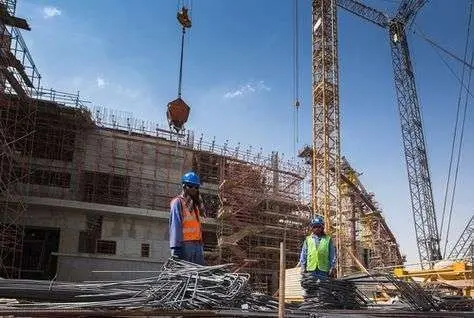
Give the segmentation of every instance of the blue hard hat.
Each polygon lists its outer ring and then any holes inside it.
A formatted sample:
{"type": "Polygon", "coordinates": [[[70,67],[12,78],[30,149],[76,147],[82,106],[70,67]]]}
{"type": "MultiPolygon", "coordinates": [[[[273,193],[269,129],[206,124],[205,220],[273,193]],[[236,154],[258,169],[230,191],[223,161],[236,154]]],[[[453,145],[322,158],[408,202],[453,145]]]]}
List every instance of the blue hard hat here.
{"type": "Polygon", "coordinates": [[[200,185],[200,179],[198,175],[194,172],[190,171],[192,172],[188,172],[182,176],[181,180],[182,184],[199,187],[200,185]]]}
{"type": "Polygon", "coordinates": [[[310,221],[310,226],[319,225],[324,225],[324,219],[322,217],[318,216],[314,218],[310,221]]]}

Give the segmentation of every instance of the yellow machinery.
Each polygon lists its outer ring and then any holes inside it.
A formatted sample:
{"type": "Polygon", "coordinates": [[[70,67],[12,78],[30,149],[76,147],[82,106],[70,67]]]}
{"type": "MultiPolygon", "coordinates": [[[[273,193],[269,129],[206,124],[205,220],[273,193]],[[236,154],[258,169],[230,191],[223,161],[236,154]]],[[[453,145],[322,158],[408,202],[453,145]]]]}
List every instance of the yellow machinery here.
{"type": "Polygon", "coordinates": [[[400,278],[411,279],[422,282],[432,282],[434,281],[443,283],[462,290],[464,296],[474,296],[474,279],[472,263],[465,261],[440,261],[431,269],[419,269],[411,270],[401,267],[394,269],[394,275],[400,278]]]}

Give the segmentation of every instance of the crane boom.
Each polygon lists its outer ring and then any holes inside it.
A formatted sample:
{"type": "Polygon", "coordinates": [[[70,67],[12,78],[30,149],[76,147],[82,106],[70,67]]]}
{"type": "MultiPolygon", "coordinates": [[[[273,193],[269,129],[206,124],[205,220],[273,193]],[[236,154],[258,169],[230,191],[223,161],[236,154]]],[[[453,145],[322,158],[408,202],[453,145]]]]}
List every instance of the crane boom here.
{"type": "Polygon", "coordinates": [[[385,14],[373,9],[358,1],[352,0],[338,0],[338,5],[348,11],[389,30],[392,61],[397,100],[400,118],[402,138],[409,184],[410,197],[420,262],[423,268],[428,263],[431,268],[432,261],[441,259],[440,242],[435,212],[431,181],[428,163],[421,111],[416,89],[415,80],[406,33],[407,25],[411,24],[417,13],[427,1],[423,0],[403,0],[400,5],[394,18],[384,20],[385,14]]]}
{"type": "Polygon", "coordinates": [[[426,4],[427,0],[403,0],[400,4],[396,14],[392,21],[396,21],[404,25],[405,26],[411,24],[419,10],[426,4]]]}
{"type": "Polygon", "coordinates": [[[388,27],[389,23],[389,18],[385,14],[362,3],[358,1],[354,0],[337,0],[337,5],[342,8],[366,20],[384,28],[388,27]]]}
{"type": "Polygon", "coordinates": [[[415,80],[404,24],[396,22],[390,25],[390,40],[396,92],[400,117],[403,143],[408,177],[411,202],[420,262],[424,266],[428,262],[441,259],[439,234],[436,219],[430,174],[429,169],[420,107],[416,89],[415,80]]]}
{"type": "Polygon", "coordinates": [[[474,216],[471,217],[465,228],[459,238],[455,245],[448,256],[448,259],[455,259],[466,258],[470,251],[471,247],[474,243],[474,216]]]}

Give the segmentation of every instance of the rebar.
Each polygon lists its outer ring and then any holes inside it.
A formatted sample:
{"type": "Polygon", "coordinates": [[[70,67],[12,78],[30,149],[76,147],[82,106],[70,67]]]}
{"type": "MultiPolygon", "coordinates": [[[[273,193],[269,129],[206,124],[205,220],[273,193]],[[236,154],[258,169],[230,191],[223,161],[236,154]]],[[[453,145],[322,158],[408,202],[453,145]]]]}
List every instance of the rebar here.
{"type": "Polygon", "coordinates": [[[347,280],[333,279],[319,279],[309,274],[304,274],[301,284],[305,291],[305,302],[298,308],[302,310],[307,309],[358,309],[367,307],[367,302],[357,289],[355,284],[352,282],[347,280]]]}
{"type": "Polygon", "coordinates": [[[104,308],[108,309],[157,308],[180,310],[185,309],[224,309],[245,307],[251,310],[275,310],[278,306],[278,302],[270,296],[253,293],[249,283],[250,276],[245,273],[232,273],[228,268],[233,264],[228,264],[212,266],[203,266],[171,258],[162,267],[161,271],[156,276],[140,279],[124,281],[76,283],[65,283],[57,282],[53,285],[46,281],[24,280],[0,280],[0,297],[13,298],[31,302],[26,304],[5,304],[2,308],[40,308],[63,309],[87,309],[104,308]]]}

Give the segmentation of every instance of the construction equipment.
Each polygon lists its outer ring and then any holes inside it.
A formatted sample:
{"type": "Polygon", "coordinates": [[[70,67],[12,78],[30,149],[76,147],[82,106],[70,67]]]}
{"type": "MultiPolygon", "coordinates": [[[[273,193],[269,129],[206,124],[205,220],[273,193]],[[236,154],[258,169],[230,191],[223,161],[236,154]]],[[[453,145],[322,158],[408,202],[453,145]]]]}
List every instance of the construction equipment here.
{"type": "MultiPolygon", "coordinates": [[[[340,135],[338,67],[337,32],[337,7],[335,0],[313,0],[312,5],[312,102],[312,193],[311,197],[313,208],[313,213],[323,214],[325,221],[325,231],[330,234],[335,233],[336,247],[339,251],[342,244],[342,224],[340,186],[340,173],[341,169],[340,156],[340,135]]],[[[336,268],[339,277],[341,273],[341,262],[338,256],[336,268]]]]}
{"type": "MultiPolygon", "coordinates": [[[[394,17],[390,18],[381,12],[367,6],[356,0],[338,0],[338,5],[352,13],[388,30],[389,31],[395,82],[402,131],[402,135],[408,176],[411,201],[421,270],[407,270],[403,268],[395,268],[394,273],[397,277],[410,279],[417,277],[425,282],[432,281],[444,282],[463,290],[465,295],[470,295],[472,287],[472,266],[465,261],[455,262],[434,262],[441,260],[440,241],[434,207],[432,189],[428,165],[421,113],[415,85],[415,81],[406,34],[417,13],[426,2],[425,0],[403,0],[400,5],[394,17]]],[[[448,258],[454,258],[465,257],[472,244],[472,217],[448,258]]]]}
{"type": "Polygon", "coordinates": [[[389,19],[385,14],[358,1],[352,0],[337,0],[338,5],[348,11],[389,31],[393,67],[398,106],[400,115],[402,136],[409,184],[409,188],[419,257],[422,268],[427,266],[431,268],[434,261],[441,259],[440,242],[434,205],[431,181],[426,150],[426,143],[424,138],[422,117],[415,84],[415,79],[406,35],[406,31],[412,23],[417,13],[427,1],[423,0],[404,0],[400,3],[397,13],[389,19]]]}

